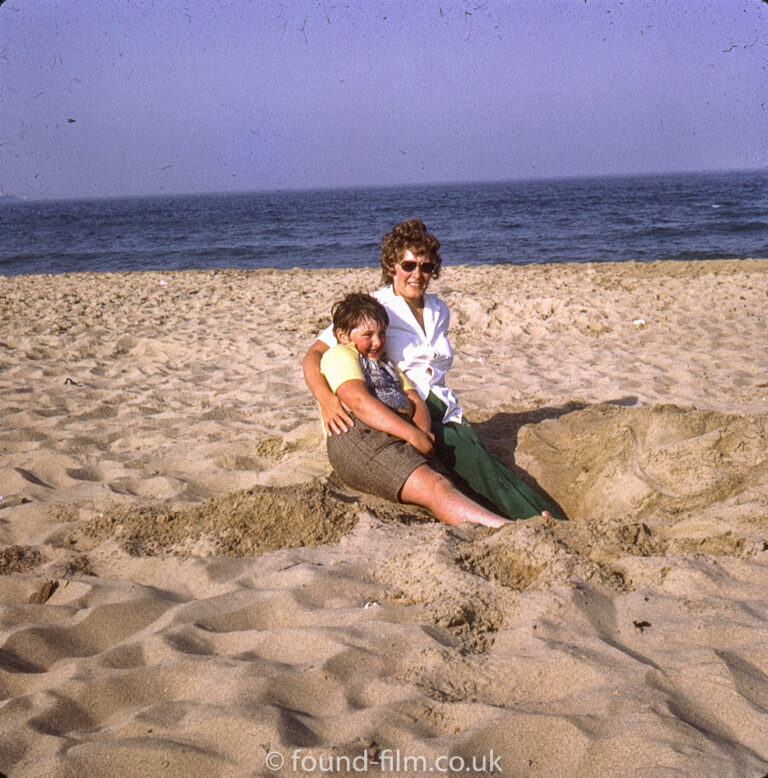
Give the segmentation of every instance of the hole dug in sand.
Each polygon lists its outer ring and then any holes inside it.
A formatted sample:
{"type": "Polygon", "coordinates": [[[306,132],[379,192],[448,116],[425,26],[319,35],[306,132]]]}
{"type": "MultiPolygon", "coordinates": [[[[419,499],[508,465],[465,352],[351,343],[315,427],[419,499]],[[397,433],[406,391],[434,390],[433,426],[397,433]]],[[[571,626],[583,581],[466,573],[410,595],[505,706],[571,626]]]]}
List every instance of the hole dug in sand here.
{"type": "Polygon", "coordinates": [[[515,461],[566,509],[570,522],[535,520],[521,522],[467,545],[455,559],[463,569],[516,590],[567,584],[575,578],[622,592],[634,586],[622,560],[632,557],[660,557],[687,553],[746,558],[766,552],[765,518],[768,513],[768,416],[740,416],[668,406],[629,408],[599,405],[520,429],[515,461]]]}
{"type": "Polygon", "coordinates": [[[768,485],[768,416],[733,416],[711,411],[700,411],[668,405],[645,408],[625,408],[598,404],[534,426],[523,427],[519,433],[516,461],[561,503],[572,520],[605,516],[641,520],[651,517],[674,521],[676,517],[732,501],[747,490],[768,485]]]}

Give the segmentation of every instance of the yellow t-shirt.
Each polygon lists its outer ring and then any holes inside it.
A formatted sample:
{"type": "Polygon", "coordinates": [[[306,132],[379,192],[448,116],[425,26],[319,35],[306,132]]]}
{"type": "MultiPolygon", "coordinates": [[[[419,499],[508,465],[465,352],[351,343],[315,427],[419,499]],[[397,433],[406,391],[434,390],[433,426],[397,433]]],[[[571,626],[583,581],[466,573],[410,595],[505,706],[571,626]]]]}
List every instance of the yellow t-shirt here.
{"type": "MultiPolygon", "coordinates": [[[[326,351],[322,356],[320,368],[334,394],[340,385],[350,380],[360,380],[365,382],[365,376],[359,361],[359,352],[353,344],[339,344],[326,351]]],[[[413,385],[405,375],[397,366],[393,365],[399,379],[402,391],[406,392],[414,389],[413,385]]]]}

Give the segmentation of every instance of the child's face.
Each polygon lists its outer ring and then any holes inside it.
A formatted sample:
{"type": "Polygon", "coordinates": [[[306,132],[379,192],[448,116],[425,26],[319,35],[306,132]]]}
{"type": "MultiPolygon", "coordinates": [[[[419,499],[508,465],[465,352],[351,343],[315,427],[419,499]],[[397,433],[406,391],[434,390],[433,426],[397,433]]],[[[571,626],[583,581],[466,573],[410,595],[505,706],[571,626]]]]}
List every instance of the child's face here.
{"type": "Polygon", "coordinates": [[[337,337],[341,344],[354,344],[361,355],[378,362],[385,353],[386,341],[386,330],[373,320],[367,318],[361,322],[348,333],[339,332],[337,337]]]}

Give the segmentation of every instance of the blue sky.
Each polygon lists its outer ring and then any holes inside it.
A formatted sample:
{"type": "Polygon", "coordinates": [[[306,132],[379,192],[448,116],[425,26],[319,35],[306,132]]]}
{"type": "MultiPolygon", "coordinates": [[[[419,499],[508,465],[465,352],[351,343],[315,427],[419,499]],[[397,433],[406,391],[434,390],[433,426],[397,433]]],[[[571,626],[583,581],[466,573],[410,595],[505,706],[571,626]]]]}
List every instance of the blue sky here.
{"type": "Polygon", "coordinates": [[[33,198],[132,195],[520,179],[548,177],[761,168],[768,167],[768,4],[759,0],[518,0],[409,0],[405,2],[310,0],[259,2],[248,0],[6,0],[0,7],[0,183],[6,192],[33,198]]]}

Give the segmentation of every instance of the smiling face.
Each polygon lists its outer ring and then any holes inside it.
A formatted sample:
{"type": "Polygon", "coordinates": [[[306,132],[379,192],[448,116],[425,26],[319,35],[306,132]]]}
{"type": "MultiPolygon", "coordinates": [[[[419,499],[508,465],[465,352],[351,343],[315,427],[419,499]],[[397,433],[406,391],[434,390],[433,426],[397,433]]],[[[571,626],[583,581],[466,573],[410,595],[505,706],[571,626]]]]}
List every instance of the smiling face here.
{"type": "Polygon", "coordinates": [[[372,319],[366,318],[349,332],[337,331],[337,340],[344,345],[353,344],[361,355],[377,362],[381,359],[385,352],[386,342],[386,328],[372,319]]]}
{"type": "Polygon", "coordinates": [[[434,264],[430,257],[424,254],[415,255],[410,249],[405,249],[400,260],[395,266],[395,272],[393,280],[393,287],[396,294],[405,299],[411,306],[422,307],[424,303],[423,299],[432,276],[432,271],[426,272],[424,267],[434,268],[434,264]]]}

